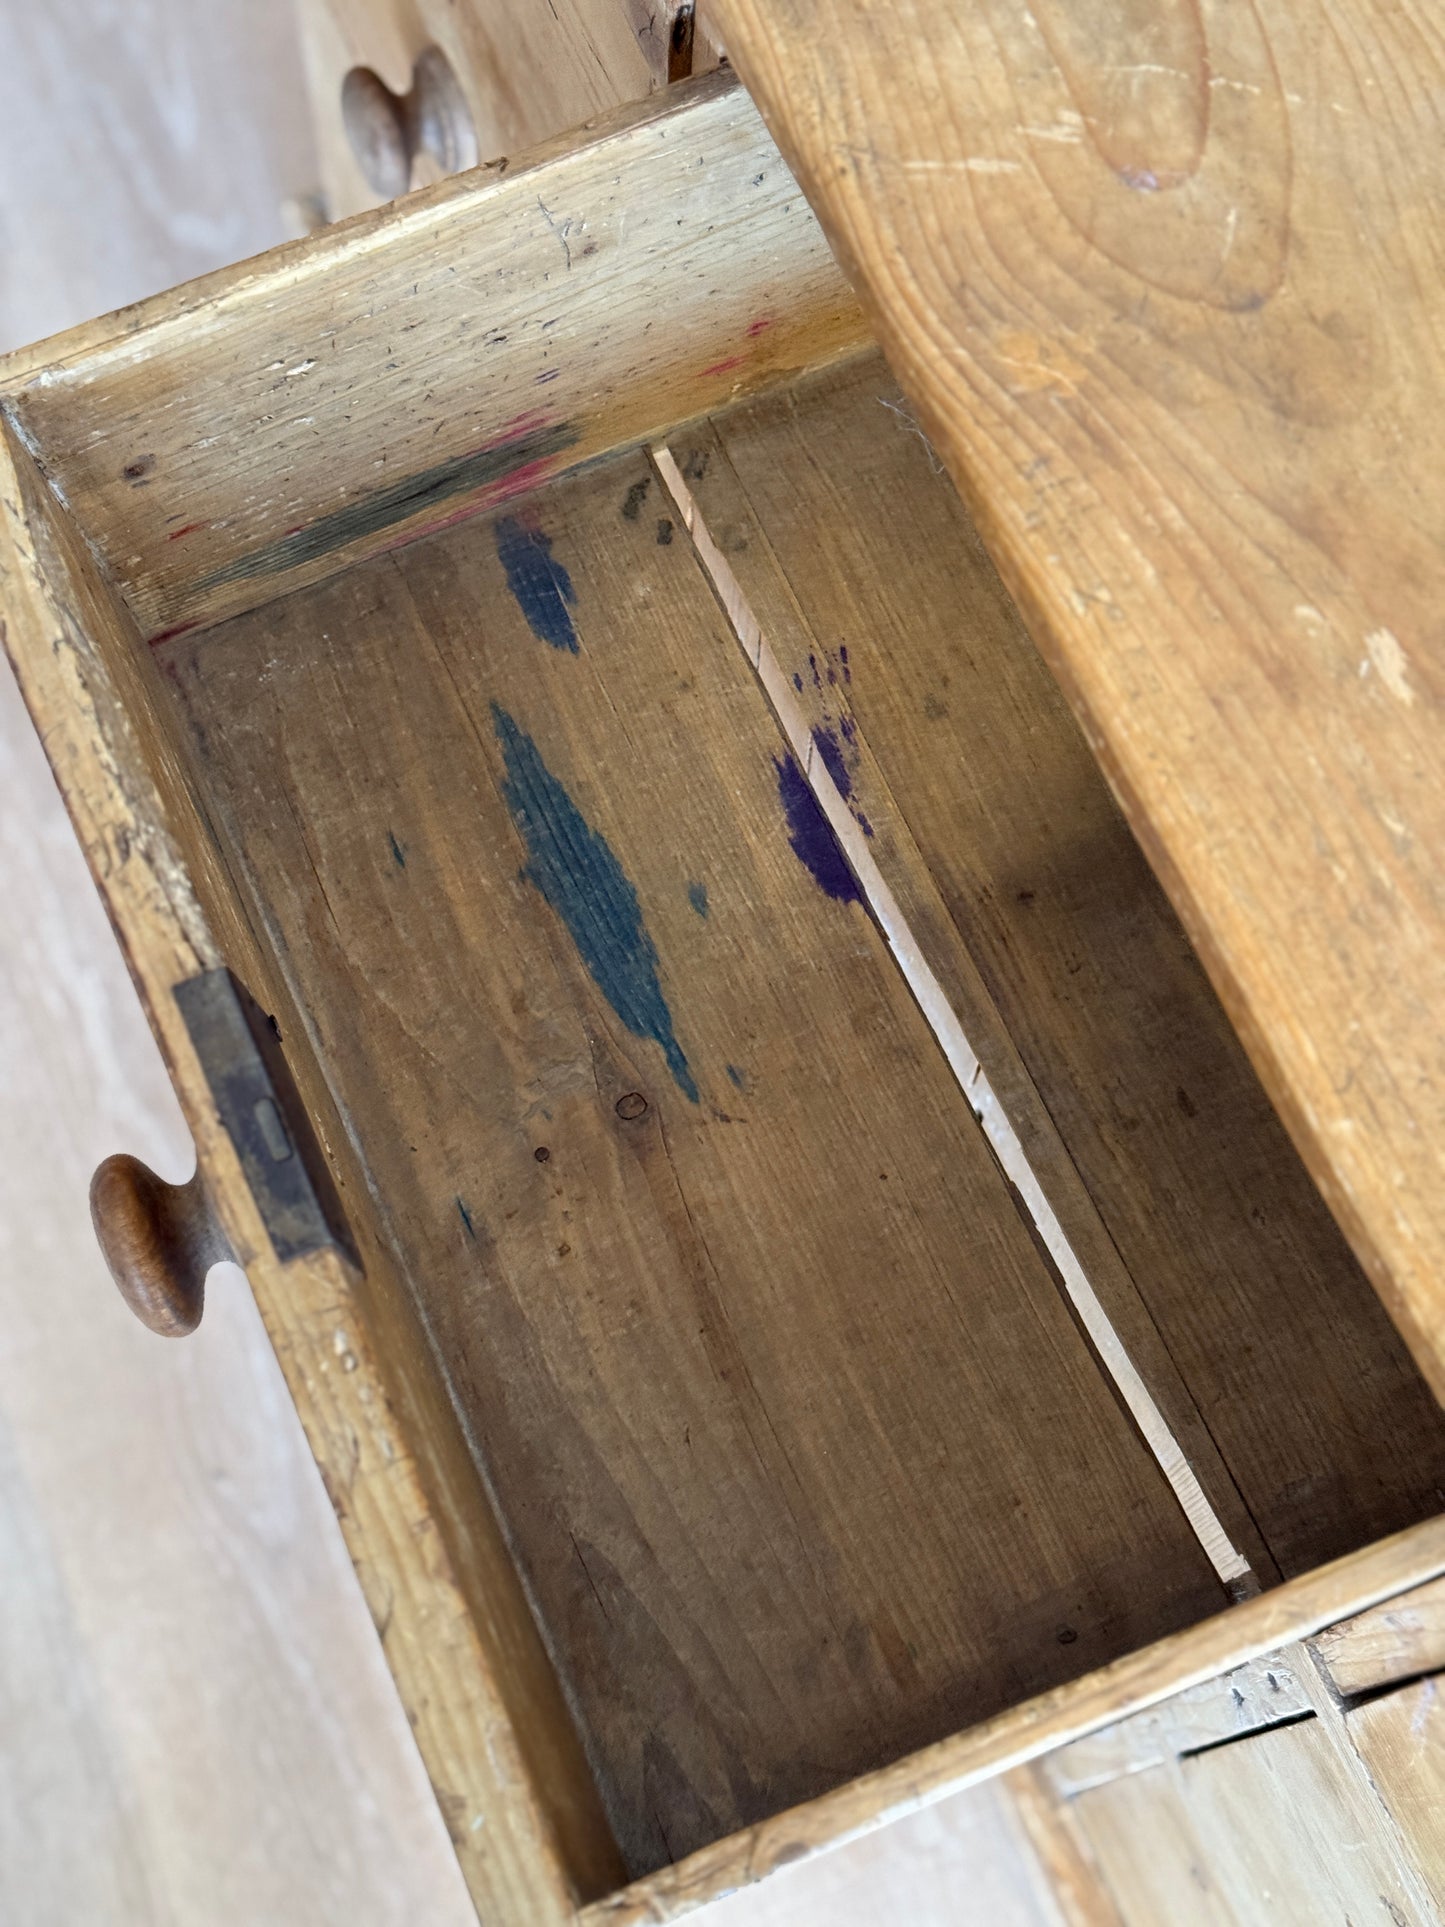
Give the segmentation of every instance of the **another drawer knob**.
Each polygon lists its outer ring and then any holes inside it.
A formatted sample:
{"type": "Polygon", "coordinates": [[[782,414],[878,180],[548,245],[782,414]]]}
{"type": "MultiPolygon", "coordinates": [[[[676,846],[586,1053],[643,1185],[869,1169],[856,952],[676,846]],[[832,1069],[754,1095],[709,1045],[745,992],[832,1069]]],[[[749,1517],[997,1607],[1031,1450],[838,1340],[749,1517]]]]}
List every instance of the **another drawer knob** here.
{"type": "Polygon", "coordinates": [[[92,1219],[103,1254],[125,1301],[148,1328],[164,1336],[182,1336],[194,1330],[202,1317],[206,1274],[214,1263],[235,1259],[229,1240],[216,1219],[199,1170],[184,1186],[167,1184],[136,1158],[121,1153],[105,1160],[94,1173],[90,1193],[92,1219]]]}
{"type": "Polygon", "coordinates": [[[389,199],[409,191],[418,158],[426,156],[442,176],[476,165],[479,157],[475,130],[466,98],[450,64],[438,47],[428,47],[415,62],[411,92],[403,97],[393,93],[371,68],[353,68],[342,81],[342,118],[353,154],[372,191],[389,199]]]}

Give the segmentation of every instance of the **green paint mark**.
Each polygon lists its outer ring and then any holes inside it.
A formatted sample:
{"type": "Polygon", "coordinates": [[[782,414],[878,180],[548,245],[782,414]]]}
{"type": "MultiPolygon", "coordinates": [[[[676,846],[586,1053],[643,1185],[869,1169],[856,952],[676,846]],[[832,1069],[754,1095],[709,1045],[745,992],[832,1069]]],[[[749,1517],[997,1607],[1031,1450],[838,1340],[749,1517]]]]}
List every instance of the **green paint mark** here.
{"type": "Polygon", "coordinates": [[[672,1019],[659,982],[657,951],[645,927],[636,890],[604,838],[586,822],[561,783],[547,768],[535,743],[505,710],[494,703],[491,714],[508,773],[502,792],[530,855],[523,875],[541,894],[565,925],[594,981],[630,1033],[658,1044],[677,1085],[692,1102],[699,1102],[699,1089],[674,1033],[672,1019]]]}
{"type": "Polygon", "coordinates": [[[575,445],[580,436],[570,424],[560,423],[438,464],[347,503],[310,524],[236,558],[196,582],[197,591],[259,576],[275,575],[320,558],[461,496],[507,479],[518,482],[550,458],[575,445]]]}

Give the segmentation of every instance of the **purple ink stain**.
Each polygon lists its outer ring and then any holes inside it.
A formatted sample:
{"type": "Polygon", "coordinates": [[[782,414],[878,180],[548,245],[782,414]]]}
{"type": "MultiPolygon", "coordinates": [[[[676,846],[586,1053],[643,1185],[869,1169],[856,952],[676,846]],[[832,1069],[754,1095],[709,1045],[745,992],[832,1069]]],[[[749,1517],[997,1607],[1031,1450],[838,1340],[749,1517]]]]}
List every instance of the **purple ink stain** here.
{"type": "Polygon", "coordinates": [[[812,744],[845,802],[851,798],[853,786],[851,775],[847,767],[842,746],[837,736],[830,727],[817,726],[812,731],[812,744]]]}
{"type": "Polygon", "coordinates": [[[851,683],[851,672],[849,666],[848,650],[846,645],[841,645],[838,654],[843,673],[844,683],[851,683]]]}
{"type": "Polygon", "coordinates": [[[862,902],[861,892],[834,833],[794,757],[790,754],[775,762],[779,795],[785,814],[791,848],[827,896],[841,902],[862,902]]]}

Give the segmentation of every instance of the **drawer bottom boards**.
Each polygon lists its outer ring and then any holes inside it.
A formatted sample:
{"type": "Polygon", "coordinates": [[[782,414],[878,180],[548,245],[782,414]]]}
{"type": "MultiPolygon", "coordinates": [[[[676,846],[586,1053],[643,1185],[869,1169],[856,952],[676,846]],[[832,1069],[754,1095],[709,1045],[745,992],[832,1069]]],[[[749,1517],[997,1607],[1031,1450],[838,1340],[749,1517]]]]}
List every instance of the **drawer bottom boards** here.
{"type": "Polygon", "coordinates": [[[629,452],[199,633],[156,643],[174,730],[221,866],[276,982],[252,985],[326,1088],[348,1142],[344,1208],[404,1280],[431,1352],[437,1399],[455,1409],[564,1690],[629,1873],[647,1871],[1218,1610],[1234,1592],[1299,1572],[1437,1510],[1445,1475],[1443,1419],[1294,1155],[1071,721],[881,362],[871,357],[682,433],[664,458],[629,452]],[[1056,1226],[980,1127],[958,1031],[1016,1127],[1056,1226]],[[1142,1409],[1115,1349],[1151,1383],[1142,1409]]]}

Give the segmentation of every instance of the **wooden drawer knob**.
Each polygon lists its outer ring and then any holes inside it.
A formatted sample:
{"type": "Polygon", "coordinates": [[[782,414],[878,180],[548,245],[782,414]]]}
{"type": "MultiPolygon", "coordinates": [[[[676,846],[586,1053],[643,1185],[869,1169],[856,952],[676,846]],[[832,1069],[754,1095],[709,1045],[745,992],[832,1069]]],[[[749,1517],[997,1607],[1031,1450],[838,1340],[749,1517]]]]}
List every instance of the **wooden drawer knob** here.
{"type": "Polygon", "coordinates": [[[194,1330],[202,1317],[206,1274],[214,1263],[235,1259],[229,1240],[215,1217],[199,1171],[184,1185],[174,1186],[162,1180],[136,1158],[121,1153],[107,1158],[96,1170],[90,1189],[91,1218],[109,1269],[127,1303],[149,1329],[164,1336],[183,1336],[194,1330]]]}
{"type": "Polygon", "coordinates": [[[351,149],[370,188],[388,200],[409,191],[418,158],[427,156],[442,176],[477,165],[478,146],[470,109],[452,67],[439,48],[429,46],[414,63],[412,90],[405,96],[395,95],[371,68],[354,67],[343,80],[341,101],[343,121],[351,149]]]}

